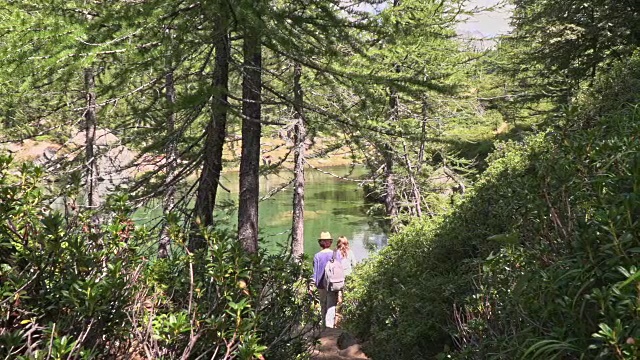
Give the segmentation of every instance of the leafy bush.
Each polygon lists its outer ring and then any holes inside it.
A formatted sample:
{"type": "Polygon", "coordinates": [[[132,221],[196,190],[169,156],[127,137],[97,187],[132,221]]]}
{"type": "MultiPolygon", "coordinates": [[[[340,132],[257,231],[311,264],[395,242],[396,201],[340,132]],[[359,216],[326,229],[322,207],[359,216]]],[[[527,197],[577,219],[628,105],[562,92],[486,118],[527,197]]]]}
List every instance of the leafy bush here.
{"type": "MultiPolygon", "coordinates": [[[[464,359],[636,359],[640,357],[640,272],[638,267],[640,250],[640,143],[640,112],[633,106],[609,106],[605,118],[569,119],[567,124],[578,124],[567,131],[535,135],[520,143],[510,142],[498,144],[489,167],[472,190],[452,212],[441,218],[419,220],[391,240],[390,246],[358,270],[346,297],[347,326],[368,343],[368,354],[377,359],[455,358],[464,359]]],[[[573,115],[585,116],[579,111],[573,115]]]]}
{"type": "Polygon", "coordinates": [[[483,270],[477,281],[475,301],[467,301],[467,317],[459,322],[459,337],[471,358],[509,358],[546,359],[550,358],[635,359],[640,354],[636,341],[640,337],[639,318],[640,274],[637,268],[640,245],[640,228],[637,223],[640,213],[640,140],[628,137],[640,130],[636,114],[620,116],[611,116],[599,122],[596,127],[563,136],[553,143],[541,144],[529,154],[530,167],[529,184],[511,199],[526,208],[526,214],[512,230],[516,242],[508,243],[481,263],[483,270]],[[483,325],[473,332],[468,328],[470,318],[483,325]],[[524,192],[536,194],[537,198],[524,196],[524,192]],[[478,311],[484,307],[491,311],[478,311]]]}
{"type": "Polygon", "coordinates": [[[110,211],[98,214],[72,213],[62,214],[52,209],[50,200],[40,185],[43,170],[25,163],[19,171],[14,170],[8,157],[0,156],[0,312],[0,356],[4,358],[130,358],[136,356],[151,358],[194,358],[198,356],[223,359],[252,359],[264,356],[282,359],[305,358],[309,344],[306,334],[316,322],[312,299],[306,293],[305,279],[309,277],[307,268],[285,257],[261,254],[248,255],[234,239],[206,231],[202,232],[209,245],[205,252],[190,254],[183,245],[185,237],[174,221],[170,231],[176,250],[170,259],[150,259],[142,255],[156,236],[141,228],[136,228],[128,216],[130,212],[126,196],[116,196],[109,200],[110,211]],[[102,226],[94,226],[97,215],[104,220],[102,226]]]}
{"type": "MultiPolygon", "coordinates": [[[[495,153],[493,163],[476,186],[452,212],[440,218],[416,220],[402,232],[390,239],[389,245],[358,269],[345,297],[346,326],[366,342],[365,351],[375,359],[406,359],[429,358],[452,346],[452,313],[454,306],[473,294],[473,274],[477,273],[478,265],[471,260],[489,255],[492,250],[499,249],[499,244],[485,242],[486,237],[498,234],[506,234],[518,221],[519,205],[508,201],[514,190],[518,188],[527,164],[524,154],[508,151],[518,144],[508,143],[499,148],[500,157],[495,153]],[[503,186],[506,181],[515,181],[514,187],[503,186]]],[[[531,139],[539,143],[542,139],[531,139]]]]}
{"type": "Polygon", "coordinates": [[[0,161],[0,260],[1,297],[0,354],[8,358],[57,358],[106,356],[126,351],[126,344],[119,339],[126,339],[130,330],[126,310],[133,301],[138,286],[140,273],[137,269],[140,260],[136,253],[135,245],[139,240],[131,228],[131,224],[123,214],[116,214],[112,223],[99,230],[94,228],[90,218],[82,215],[64,215],[51,209],[46,196],[39,183],[43,174],[41,169],[25,163],[18,173],[10,171],[11,158],[1,156],[0,161]]]}
{"type": "MultiPolygon", "coordinates": [[[[305,325],[318,323],[312,300],[306,293],[305,278],[309,278],[309,269],[284,257],[265,254],[248,255],[237,241],[205,231],[208,246],[206,252],[193,254],[186,250],[170,259],[159,259],[147,269],[145,276],[148,283],[143,301],[139,301],[134,310],[136,335],[148,358],[162,357],[177,358],[186,354],[218,358],[254,359],[263,355],[269,358],[288,359],[303,358],[309,351],[308,332],[313,328],[305,325]]],[[[185,238],[174,225],[173,240],[185,238]]]]}

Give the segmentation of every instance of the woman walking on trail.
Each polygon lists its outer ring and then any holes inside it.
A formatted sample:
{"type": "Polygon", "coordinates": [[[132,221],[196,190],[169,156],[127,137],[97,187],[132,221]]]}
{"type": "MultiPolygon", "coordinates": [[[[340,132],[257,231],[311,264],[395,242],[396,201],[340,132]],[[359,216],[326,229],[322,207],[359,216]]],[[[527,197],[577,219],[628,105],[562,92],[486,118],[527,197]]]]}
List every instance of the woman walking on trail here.
{"type": "MultiPolygon", "coordinates": [[[[336,250],[339,252],[342,259],[341,262],[343,270],[344,275],[347,276],[351,273],[357,262],[355,256],[353,252],[350,248],[348,239],[344,236],[340,236],[337,241],[336,250]]],[[[343,299],[343,289],[338,294],[338,305],[341,306],[343,299]]],[[[339,324],[342,318],[341,314],[336,314],[336,324],[339,324]]]]}
{"type": "Polygon", "coordinates": [[[336,260],[340,261],[341,259],[339,252],[330,250],[333,240],[329,232],[322,232],[318,240],[320,246],[322,250],[315,254],[313,261],[313,281],[319,292],[319,296],[323,325],[329,328],[335,327],[335,322],[336,308],[338,297],[338,293],[333,291],[328,291],[327,289],[325,277],[325,269],[328,262],[335,256],[336,260]]]}
{"type": "Polygon", "coordinates": [[[344,236],[339,236],[336,247],[341,256],[342,260],[341,260],[343,268],[344,275],[347,276],[351,273],[357,262],[354,254],[350,247],[348,239],[344,236]]]}

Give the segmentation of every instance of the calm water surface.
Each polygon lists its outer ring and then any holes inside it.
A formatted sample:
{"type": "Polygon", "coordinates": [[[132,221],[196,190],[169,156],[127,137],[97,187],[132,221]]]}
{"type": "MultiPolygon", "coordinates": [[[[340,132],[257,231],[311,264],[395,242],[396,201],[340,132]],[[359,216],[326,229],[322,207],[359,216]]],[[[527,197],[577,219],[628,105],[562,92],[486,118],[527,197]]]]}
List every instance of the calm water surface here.
{"type": "MultiPolygon", "coordinates": [[[[367,207],[363,199],[363,190],[358,182],[343,180],[309,168],[305,171],[305,207],[304,220],[305,253],[311,256],[320,249],[316,240],[322,231],[329,231],[334,238],[334,246],[338,236],[343,235],[348,238],[355,255],[359,260],[367,257],[369,252],[385,245],[387,238],[378,221],[367,214],[367,207]]],[[[259,203],[259,223],[263,246],[270,250],[275,250],[279,247],[289,246],[292,220],[292,187],[290,186],[259,203]]],[[[232,192],[219,189],[217,208],[238,203],[238,172],[223,174],[221,183],[232,192]]],[[[294,177],[291,171],[284,170],[279,173],[261,177],[260,182],[260,195],[265,196],[286,184],[294,177]]],[[[361,167],[328,167],[321,170],[341,176],[356,179],[366,171],[361,167]]],[[[226,220],[232,227],[237,225],[237,214],[234,210],[217,212],[217,217],[226,220]]]]}

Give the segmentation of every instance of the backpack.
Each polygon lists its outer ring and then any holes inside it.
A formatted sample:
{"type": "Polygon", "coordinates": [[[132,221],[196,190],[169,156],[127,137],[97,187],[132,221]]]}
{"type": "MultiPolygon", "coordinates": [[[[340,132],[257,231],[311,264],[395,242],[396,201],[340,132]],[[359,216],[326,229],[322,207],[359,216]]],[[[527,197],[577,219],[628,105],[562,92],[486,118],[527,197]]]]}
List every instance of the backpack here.
{"type": "Polygon", "coordinates": [[[341,261],[336,260],[336,250],[333,253],[332,259],[326,264],[325,268],[324,277],[326,289],[328,291],[336,292],[342,290],[344,287],[345,281],[345,277],[341,261]]]}

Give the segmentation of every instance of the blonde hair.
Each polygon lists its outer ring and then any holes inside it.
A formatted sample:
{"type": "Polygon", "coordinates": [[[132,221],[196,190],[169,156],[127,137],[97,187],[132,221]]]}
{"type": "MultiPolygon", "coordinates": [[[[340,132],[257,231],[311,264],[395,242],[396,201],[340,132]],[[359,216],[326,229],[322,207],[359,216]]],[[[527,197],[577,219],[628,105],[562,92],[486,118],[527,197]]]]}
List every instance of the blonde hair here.
{"type": "Polygon", "coordinates": [[[338,239],[336,247],[341,253],[343,257],[347,257],[348,252],[350,248],[348,239],[344,236],[340,236],[338,239]]]}

